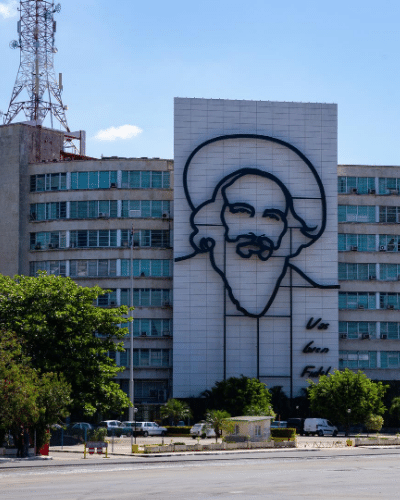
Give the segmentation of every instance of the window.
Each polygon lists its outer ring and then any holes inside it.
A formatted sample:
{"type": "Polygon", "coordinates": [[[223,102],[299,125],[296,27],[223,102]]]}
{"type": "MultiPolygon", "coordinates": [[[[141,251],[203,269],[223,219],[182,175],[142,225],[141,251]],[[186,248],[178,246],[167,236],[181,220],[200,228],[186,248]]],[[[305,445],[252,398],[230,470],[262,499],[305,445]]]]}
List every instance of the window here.
{"type": "MultiPolygon", "coordinates": [[[[171,246],[170,241],[170,230],[141,230],[134,233],[134,247],[145,247],[168,248],[171,246]]],[[[121,230],[121,246],[130,246],[130,230],[121,230]]]]}
{"type": "Polygon", "coordinates": [[[390,206],[379,206],[379,222],[382,223],[395,223],[400,222],[400,207],[390,206]]]}
{"type": "Polygon", "coordinates": [[[398,235],[379,235],[379,250],[381,251],[394,252],[399,252],[400,250],[400,236],[398,235]]]}
{"type": "Polygon", "coordinates": [[[396,310],[400,309],[399,305],[400,303],[399,298],[399,294],[397,293],[380,293],[380,309],[396,309],[396,310]]]}
{"type": "Polygon", "coordinates": [[[168,336],[172,336],[172,319],[157,319],[143,318],[139,318],[134,320],[133,325],[133,332],[134,336],[150,336],[155,337],[168,336]]]}
{"type": "Polygon", "coordinates": [[[170,367],[170,349],[133,349],[133,362],[134,366],[140,366],[163,367],[170,367]]]}
{"type": "Polygon", "coordinates": [[[152,188],[158,189],[165,188],[170,188],[170,173],[165,171],[161,172],[157,171],[122,171],[122,178],[121,187],[124,188],[134,188],[132,189],[145,188],[145,189],[152,188]]]}
{"type": "Polygon", "coordinates": [[[73,219],[99,218],[104,217],[118,217],[118,202],[105,200],[106,201],[98,201],[94,200],[92,201],[70,201],[70,218],[73,219]]]}
{"type": "Polygon", "coordinates": [[[73,248],[100,247],[117,247],[117,230],[75,230],[70,232],[70,247],[73,248]]]}
{"type": "Polygon", "coordinates": [[[380,367],[384,369],[388,369],[399,368],[400,364],[400,352],[396,351],[381,351],[380,356],[381,365],[380,367]]]}
{"type": "Polygon", "coordinates": [[[66,218],[66,202],[50,202],[48,203],[39,203],[30,205],[30,219],[39,221],[43,220],[62,219],[66,218]]]}
{"type": "Polygon", "coordinates": [[[66,261],[41,261],[37,262],[30,262],[30,276],[34,276],[40,271],[45,271],[49,274],[60,276],[66,276],[66,261]]]}
{"type": "Polygon", "coordinates": [[[172,298],[172,290],[164,289],[143,289],[134,288],[133,291],[133,305],[146,307],[147,306],[167,306],[172,305],[171,296],[172,298]]]}
{"type": "Polygon", "coordinates": [[[115,289],[109,292],[99,296],[97,300],[97,305],[100,307],[113,307],[117,306],[117,294],[115,289]]]}
{"type": "Polygon", "coordinates": [[[391,281],[395,281],[400,280],[400,265],[398,264],[380,264],[380,280],[391,281]]]}
{"type": "Polygon", "coordinates": [[[339,321],[339,338],[346,338],[350,339],[367,338],[368,335],[371,338],[376,338],[376,322],[356,322],[352,321],[348,322],[344,321],[339,321]]]}
{"type": "Polygon", "coordinates": [[[61,248],[65,248],[66,244],[66,231],[55,231],[53,232],[44,232],[30,233],[30,250],[54,249],[61,248]]]}
{"type": "MultiPolygon", "coordinates": [[[[165,259],[161,260],[155,259],[143,259],[139,260],[135,259],[133,262],[133,277],[170,277],[172,274],[172,261],[165,259]]],[[[121,259],[121,276],[131,276],[130,267],[130,260],[126,259],[121,259]]]]}
{"type": "Polygon", "coordinates": [[[60,190],[65,190],[67,186],[66,185],[66,173],[53,173],[51,174],[39,174],[30,176],[30,191],[33,192],[51,191],[60,190]]]}
{"type": "Polygon", "coordinates": [[[71,172],[71,189],[106,189],[112,187],[117,187],[117,171],[93,171],[89,172],[71,172]]]}
{"type": "Polygon", "coordinates": [[[339,233],[338,238],[338,251],[355,251],[369,252],[376,251],[376,240],[375,235],[357,234],[347,234],[339,233]]]}
{"type": "Polygon", "coordinates": [[[376,222],[375,210],[375,206],[369,206],[347,205],[338,205],[338,222],[357,222],[361,223],[372,222],[376,222]]]}
{"type": "Polygon", "coordinates": [[[159,218],[162,218],[166,215],[169,219],[170,209],[170,201],[144,200],[122,200],[122,210],[121,217],[159,218]]]}
{"type": "Polygon", "coordinates": [[[375,293],[371,293],[353,292],[355,293],[347,292],[339,292],[339,310],[348,309],[376,309],[376,298],[375,293]]]}
{"type": "Polygon", "coordinates": [[[367,280],[376,279],[376,264],[360,264],[342,263],[338,263],[338,270],[339,280],[367,280]]]}
{"type": "Polygon", "coordinates": [[[130,366],[129,361],[129,350],[125,350],[121,352],[119,352],[119,366],[125,367],[129,367],[130,366]]]}
{"type": "Polygon", "coordinates": [[[70,277],[85,277],[89,276],[100,277],[116,276],[116,259],[109,260],[107,259],[102,259],[98,260],[93,259],[89,260],[70,260],[70,277]]]}
{"type": "Polygon", "coordinates": [[[379,178],[379,194],[381,195],[398,194],[399,192],[400,183],[400,179],[392,178],[379,178]]]}
{"type": "Polygon", "coordinates": [[[377,368],[377,353],[374,351],[339,351],[339,369],[349,368],[354,369],[377,368]]]}
{"type": "Polygon", "coordinates": [[[400,337],[399,333],[400,329],[400,324],[397,322],[381,322],[380,325],[380,332],[381,338],[395,339],[399,339],[400,337]]]}
{"type": "Polygon", "coordinates": [[[344,194],[348,193],[351,194],[367,194],[375,191],[375,178],[371,177],[348,177],[338,176],[338,194],[344,194]]]}

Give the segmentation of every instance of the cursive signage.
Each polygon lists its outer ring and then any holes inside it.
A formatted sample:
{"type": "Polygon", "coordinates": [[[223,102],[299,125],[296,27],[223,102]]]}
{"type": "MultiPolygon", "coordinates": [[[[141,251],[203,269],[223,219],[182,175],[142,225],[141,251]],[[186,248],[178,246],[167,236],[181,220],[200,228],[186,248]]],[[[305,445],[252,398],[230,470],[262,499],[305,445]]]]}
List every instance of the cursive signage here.
{"type": "Polygon", "coordinates": [[[302,352],[305,353],[327,353],[329,352],[329,348],[326,347],[324,348],[312,346],[312,345],[314,342],[315,341],[310,341],[304,348],[302,352]]]}
{"type": "Polygon", "coordinates": [[[308,322],[306,326],[306,329],[310,330],[316,327],[317,327],[318,330],[327,330],[329,326],[329,323],[325,323],[321,322],[323,318],[319,318],[314,321],[314,317],[311,317],[308,322]]]}
{"type": "Polygon", "coordinates": [[[317,378],[323,375],[327,375],[332,367],[328,367],[325,371],[322,366],[321,366],[317,371],[315,366],[313,365],[307,365],[303,370],[301,374],[301,378],[307,376],[311,378],[317,378]]]}

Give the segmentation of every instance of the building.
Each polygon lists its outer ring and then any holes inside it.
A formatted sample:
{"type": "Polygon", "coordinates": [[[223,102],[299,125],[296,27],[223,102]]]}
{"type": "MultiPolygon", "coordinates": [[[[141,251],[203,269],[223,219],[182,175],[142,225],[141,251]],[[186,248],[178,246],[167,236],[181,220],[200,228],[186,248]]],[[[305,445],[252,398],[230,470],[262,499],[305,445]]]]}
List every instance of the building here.
{"type": "MultiPolygon", "coordinates": [[[[1,223],[0,273],[8,275],[22,274],[34,276],[40,269],[52,274],[69,276],[83,286],[97,285],[113,291],[98,298],[98,306],[131,305],[130,261],[133,256],[133,303],[135,307],[134,336],[134,357],[135,403],[150,406],[166,402],[172,393],[172,259],[173,161],[159,159],[103,158],[99,160],[61,153],[64,133],[18,123],[0,127],[0,167],[2,174],[0,205],[3,211],[1,223]],[[130,237],[132,226],[134,231],[134,249],[130,249],[130,237]]],[[[116,353],[116,364],[127,367],[118,377],[122,388],[129,394],[129,339],[126,339],[126,353],[116,353]]]]}
{"type": "Polygon", "coordinates": [[[400,205],[399,200],[400,168],[390,166],[338,165],[338,222],[339,278],[341,287],[339,295],[339,368],[361,369],[373,380],[400,380],[400,346],[399,342],[400,312],[400,205]]]}

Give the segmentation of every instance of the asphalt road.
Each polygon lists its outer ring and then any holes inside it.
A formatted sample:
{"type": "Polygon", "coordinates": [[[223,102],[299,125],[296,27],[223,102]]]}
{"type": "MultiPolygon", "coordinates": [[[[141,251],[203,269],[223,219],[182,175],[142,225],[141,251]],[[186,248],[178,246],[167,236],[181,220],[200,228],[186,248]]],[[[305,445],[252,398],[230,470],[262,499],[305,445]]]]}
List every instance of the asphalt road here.
{"type": "Polygon", "coordinates": [[[45,498],[53,500],[106,500],[145,499],[164,500],[244,499],[275,499],[283,500],[304,499],[345,500],[358,499],[398,499],[400,480],[400,449],[337,450],[292,451],[288,450],[271,454],[255,453],[224,455],[217,457],[176,457],[172,459],[151,458],[125,459],[118,462],[109,461],[72,465],[66,462],[53,463],[38,467],[9,468],[0,470],[0,496],[2,500],[41,500],[45,498]]]}

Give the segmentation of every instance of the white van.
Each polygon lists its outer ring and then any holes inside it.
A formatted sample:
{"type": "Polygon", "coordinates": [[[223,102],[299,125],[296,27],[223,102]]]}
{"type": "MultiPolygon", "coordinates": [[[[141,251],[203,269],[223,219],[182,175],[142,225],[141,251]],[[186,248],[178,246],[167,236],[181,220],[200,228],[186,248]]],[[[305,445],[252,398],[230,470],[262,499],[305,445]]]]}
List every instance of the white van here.
{"type": "Polygon", "coordinates": [[[199,422],[194,425],[190,430],[190,435],[194,438],[198,437],[199,436],[202,438],[208,438],[215,437],[216,435],[214,430],[211,426],[211,425],[205,422],[199,422]]]}
{"type": "Polygon", "coordinates": [[[307,418],[304,422],[304,433],[306,436],[311,434],[315,434],[319,436],[329,435],[336,436],[338,432],[337,427],[333,425],[330,421],[320,418],[307,418]]]}

